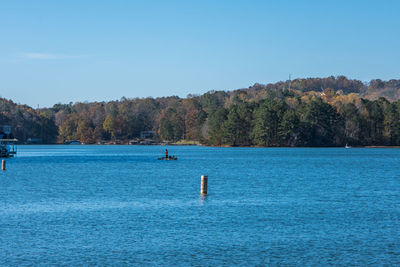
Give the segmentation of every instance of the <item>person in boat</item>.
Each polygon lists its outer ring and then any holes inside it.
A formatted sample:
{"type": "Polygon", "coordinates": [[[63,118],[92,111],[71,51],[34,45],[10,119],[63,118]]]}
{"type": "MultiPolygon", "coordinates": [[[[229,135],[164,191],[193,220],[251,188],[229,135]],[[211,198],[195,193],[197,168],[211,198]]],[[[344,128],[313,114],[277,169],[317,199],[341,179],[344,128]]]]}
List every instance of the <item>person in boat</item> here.
{"type": "Polygon", "coordinates": [[[165,153],[165,158],[168,158],[168,150],[166,148],[165,153]]]}

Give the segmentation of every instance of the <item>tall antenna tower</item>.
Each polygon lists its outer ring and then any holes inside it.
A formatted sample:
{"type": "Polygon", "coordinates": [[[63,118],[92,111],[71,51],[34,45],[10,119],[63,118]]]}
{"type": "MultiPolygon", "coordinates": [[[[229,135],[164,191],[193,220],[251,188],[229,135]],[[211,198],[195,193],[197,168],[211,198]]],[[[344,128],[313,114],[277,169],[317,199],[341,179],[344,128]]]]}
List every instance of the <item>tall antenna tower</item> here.
{"type": "Polygon", "coordinates": [[[291,74],[289,74],[289,83],[288,90],[292,89],[291,88],[291,74]]]}

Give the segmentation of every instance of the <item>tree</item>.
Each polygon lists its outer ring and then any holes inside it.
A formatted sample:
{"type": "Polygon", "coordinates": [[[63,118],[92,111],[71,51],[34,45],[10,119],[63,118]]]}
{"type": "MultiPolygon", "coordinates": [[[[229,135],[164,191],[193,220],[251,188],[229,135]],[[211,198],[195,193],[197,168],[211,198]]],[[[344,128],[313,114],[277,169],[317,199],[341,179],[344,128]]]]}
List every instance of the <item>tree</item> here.
{"type": "Polygon", "coordinates": [[[393,145],[397,146],[400,145],[400,114],[399,105],[400,101],[398,101],[388,105],[387,109],[385,110],[384,121],[384,127],[383,134],[384,136],[387,140],[387,144],[389,145],[393,145]]]}
{"type": "Polygon", "coordinates": [[[78,122],[77,130],[76,131],[76,135],[81,142],[91,144],[95,142],[95,137],[93,133],[93,128],[88,119],[83,119],[78,122]]]}
{"type": "Polygon", "coordinates": [[[344,136],[345,142],[353,145],[357,145],[360,144],[360,136],[361,132],[360,123],[360,117],[358,113],[358,111],[356,107],[353,103],[347,103],[342,110],[341,115],[344,120],[344,136]]]}
{"type": "Polygon", "coordinates": [[[223,125],[223,130],[222,139],[224,144],[235,146],[239,146],[239,145],[243,146],[250,145],[251,143],[250,135],[251,131],[252,112],[252,108],[248,103],[243,103],[238,105],[234,105],[230,108],[228,113],[227,118],[223,125]]]}
{"type": "Polygon", "coordinates": [[[328,104],[324,102],[319,98],[316,98],[309,102],[305,107],[302,120],[302,122],[307,125],[303,125],[303,130],[308,130],[309,134],[310,140],[307,140],[310,146],[328,146],[341,145],[342,141],[342,137],[340,123],[340,116],[333,107],[328,104]]]}
{"type": "Polygon", "coordinates": [[[169,140],[174,141],[185,138],[184,137],[184,129],[185,125],[184,120],[182,117],[183,114],[178,113],[176,109],[177,108],[169,108],[163,112],[161,117],[160,124],[159,133],[161,138],[165,140],[169,140]]]}
{"type": "Polygon", "coordinates": [[[281,145],[290,146],[294,146],[297,144],[297,140],[299,135],[299,119],[295,111],[290,109],[284,113],[283,117],[278,126],[278,136],[281,142],[281,145]]]}
{"type": "Polygon", "coordinates": [[[123,133],[124,120],[118,115],[115,116],[115,117],[110,114],[108,114],[103,124],[103,126],[104,130],[110,134],[112,138],[113,139],[117,139],[121,137],[123,133]]]}
{"type": "Polygon", "coordinates": [[[223,141],[222,142],[223,134],[223,127],[224,123],[227,118],[228,112],[225,108],[219,108],[215,113],[211,114],[208,120],[208,133],[207,138],[208,144],[213,145],[222,145],[223,141]]]}
{"type": "Polygon", "coordinates": [[[278,127],[279,119],[276,108],[277,102],[271,100],[266,102],[265,102],[255,109],[254,114],[254,127],[252,133],[252,139],[254,143],[260,146],[276,146],[278,143],[278,127]]]}

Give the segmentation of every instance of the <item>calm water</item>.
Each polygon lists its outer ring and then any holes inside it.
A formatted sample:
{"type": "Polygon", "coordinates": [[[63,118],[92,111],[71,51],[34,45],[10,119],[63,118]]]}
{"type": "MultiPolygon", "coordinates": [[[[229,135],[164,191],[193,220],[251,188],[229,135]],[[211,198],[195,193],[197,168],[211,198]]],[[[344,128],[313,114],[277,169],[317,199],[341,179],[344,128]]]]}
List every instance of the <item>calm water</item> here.
{"type": "Polygon", "coordinates": [[[20,146],[17,157],[7,160],[7,170],[0,173],[0,265],[22,266],[27,265],[184,265],[207,266],[236,265],[391,265],[400,264],[400,149],[352,149],[336,148],[320,149],[168,147],[170,153],[179,157],[179,161],[157,161],[166,147],[154,146],[20,146]],[[209,175],[209,194],[205,199],[199,196],[201,174],[209,175]]]}

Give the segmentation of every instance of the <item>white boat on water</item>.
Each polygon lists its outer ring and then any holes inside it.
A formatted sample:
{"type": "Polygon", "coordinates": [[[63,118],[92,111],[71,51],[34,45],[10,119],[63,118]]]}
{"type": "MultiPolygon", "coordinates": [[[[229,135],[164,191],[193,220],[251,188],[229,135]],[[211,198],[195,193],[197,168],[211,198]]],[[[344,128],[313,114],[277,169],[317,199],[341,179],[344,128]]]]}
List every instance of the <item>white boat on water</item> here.
{"type": "Polygon", "coordinates": [[[345,148],[351,148],[351,146],[349,146],[346,142],[345,148]]]}

